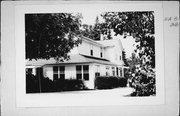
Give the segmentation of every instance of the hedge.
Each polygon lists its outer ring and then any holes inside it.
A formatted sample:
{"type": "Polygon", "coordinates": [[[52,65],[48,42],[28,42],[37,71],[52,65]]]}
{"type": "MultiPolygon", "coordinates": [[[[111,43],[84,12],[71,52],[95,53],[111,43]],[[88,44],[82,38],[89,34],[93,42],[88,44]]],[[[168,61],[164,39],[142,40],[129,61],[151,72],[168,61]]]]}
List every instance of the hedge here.
{"type": "Polygon", "coordinates": [[[100,89],[110,89],[120,87],[126,87],[127,83],[127,79],[123,77],[117,77],[109,76],[111,77],[105,76],[99,76],[95,78],[95,88],[100,89]]]}
{"type": "Polygon", "coordinates": [[[53,92],[68,91],[83,90],[87,90],[87,89],[84,84],[82,80],[78,80],[74,79],[64,80],[60,79],[55,81],[53,81],[46,77],[46,78],[42,76],[40,77],[35,76],[31,74],[27,73],[26,76],[26,93],[31,93],[48,92],[53,92]],[[40,90],[41,87],[41,92],[40,90]]]}
{"type": "Polygon", "coordinates": [[[82,90],[86,89],[86,88],[82,80],[78,80],[74,79],[62,80],[60,79],[54,82],[56,91],[69,91],[82,90]]]}

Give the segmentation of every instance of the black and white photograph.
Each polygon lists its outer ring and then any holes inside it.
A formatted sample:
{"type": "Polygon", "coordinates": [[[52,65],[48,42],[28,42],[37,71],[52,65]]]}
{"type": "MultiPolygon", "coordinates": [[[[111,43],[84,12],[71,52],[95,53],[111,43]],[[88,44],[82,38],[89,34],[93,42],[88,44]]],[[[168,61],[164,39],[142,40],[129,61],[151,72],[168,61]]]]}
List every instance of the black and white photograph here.
{"type": "Polygon", "coordinates": [[[176,116],[179,112],[179,53],[179,2],[171,1],[11,1],[2,1],[1,6],[1,65],[1,114],[7,116],[11,115],[26,116],[108,116],[176,116]]]}
{"type": "Polygon", "coordinates": [[[152,8],[146,4],[140,5],[141,7],[134,7],[129,4],[94,4],[95,5],[87,4],[65,4],[41,6],[37,9],[36,5],[16,7],[15,27],[17,27],[15,31],[16,39],[16,71],[17,105],[24,107],[65,106],[71,106],[124,105],[128,104],[133,105],[156,104],[164,102],[164,74],[163,72],[164,60],[162,56],[164,55],[163,49],[162,22],[162,13],[158,4],[152,8]]]}
{"type": "Polygon", "coordinates": [[[90,14],[84,11],[82,12],[78,12],[46,13],[27,13],[24,15],[25,19],[25,60],[26,64],[25,68],[26,78],[26,94],[49,93],[76,93],[80,94],[87,93],[98,95],[109,95],[123,97],[156,96],[156,78],[155,55],[156,57],[155,46],[155,36],[154,11],[133,11],[111,12],[102,12],[100,13],[94,12],[90,14]]]}

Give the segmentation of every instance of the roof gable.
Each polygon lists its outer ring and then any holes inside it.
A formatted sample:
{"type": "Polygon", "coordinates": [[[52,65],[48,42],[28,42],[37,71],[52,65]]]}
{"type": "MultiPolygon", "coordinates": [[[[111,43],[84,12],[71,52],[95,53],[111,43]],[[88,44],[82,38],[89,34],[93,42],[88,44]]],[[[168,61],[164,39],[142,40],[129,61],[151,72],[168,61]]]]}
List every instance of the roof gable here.
{"type": "Polygon", "coordinates": [[[84,36],[81,36],[82,41],[85,41],[91,44],[101,47],[106,47],[104,45],[94,40],[84,36]]]}
{"type": "Polygon", "coordinates": [[[106,47],[111,47],[115,46],[119,44],[119,45],[123,50],[123,48],[120,38],[114,38],[116,39],[111,39],[96,41],[99,43],[105,46],[106,47]]]}

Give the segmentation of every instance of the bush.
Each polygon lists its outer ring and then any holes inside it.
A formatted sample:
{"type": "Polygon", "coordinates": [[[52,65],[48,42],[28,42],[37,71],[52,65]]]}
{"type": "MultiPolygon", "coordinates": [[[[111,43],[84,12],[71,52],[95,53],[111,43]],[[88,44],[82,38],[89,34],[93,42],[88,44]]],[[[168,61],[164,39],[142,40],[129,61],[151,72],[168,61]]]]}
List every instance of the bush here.
{"type": "Polygon", "coordinates": [[[99,76],[95,78],[95,88],[100,89],[110,89],[118,87],[125,87],[127,83],[127,79],[121,77],[117,77],[109,76],[111,77],[103,76],[99,76]]]}
{"type": "Polygon", "coordinates": [[[26,93],[32,93],[47,92],[53,92],[55,87],[53,81],[48,78],[46,78],[42,76],[38,77],[39,76],[34,76],[34,75],[30,73],[26,73],[26,93]]]}
{"type": "Polygon", "coordinates": [[[127,85],[127,79],[123,77],[122,77],[118,79],[119,83],[119,87],[126,87],[127,85]]]}
{"type": "Polygon", "coordinates": [[[156,94],[155,79],[154,78],[150,78],[149,80],[148,78],[148,83],[144,83],[140,82],[142,83],[136,83],[138,82],[134,83],[133,87],[135,88],[135,92],[131,95],[138,96],[146,96],[155,95],[156,94]]]}
{"type": "Polygon", "coordinates": [[[39,89],[40,91],[39,86],[39,81],[37,77],[30,73],[27,73],[26,76],[26,93],[36,93],[40,92],[39,89]]]}
{"type": "Polygon", "coordinates": [[[155,95],[156,93],[156,87],[155,76],[155,72],[151,71],[148,72],[148,73],[142,70],[141,70],[137,72],[136,71],[133,77],[132,75],[130,82],[130,86],[134,88],[135,91],[130,95],[132,96],[148,96],[155,95]]]}
{"type": "Polygon", "coordinates": [[[48,92],[55,92],[66,91],[83,90],[87,90],[87,89],[84,84],[82,80],[77,80],[73,79],[65,80],[59,79],[55,81],[53,81],[46,77],[46,78],[42,76],[38,77],[39,76],[34,76],[34,75],[30,73],[26,73],[26,93],[31,93],[48,92]]]}
{"type": "Polygon", "coordinates": [[[54,82],[55,84],[56,91],[69,91],[82,90],[86,89],[86,88],[82,80],[71,79],[65,80],[60,79],[54,82]]]}
{"type": "Polygon", "coordinates": [[[55,87],[53,81],[48,78],[41,77],[41,92],[54,92],[55,91],[55,87]]]}

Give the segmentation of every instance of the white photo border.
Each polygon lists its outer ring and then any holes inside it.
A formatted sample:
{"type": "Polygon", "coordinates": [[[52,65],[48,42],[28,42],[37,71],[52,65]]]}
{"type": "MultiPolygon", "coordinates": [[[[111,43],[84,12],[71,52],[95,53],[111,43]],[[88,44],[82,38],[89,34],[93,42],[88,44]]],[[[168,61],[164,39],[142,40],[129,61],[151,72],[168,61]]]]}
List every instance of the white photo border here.
{"type": "Polygon", "coordinates": [[[15,32],[16,62],[16,107],[42,107],[73,106],[97,106],[120,105],[153,105],[164,104],[165,100],[164,75],[164,51],[163,28],[163,9],[161,3],[139,3],[141,2],[134,3],[116,2],[108,3],[104,2],[84,3],[72,3],[60,2],[60,4],[40,5],[19,5],[15,6],[15,32]],[[111,11],[115,12],[142,11],[154,11],[155,23],[155,53],[156,57],[155,62],[156,66],[156,96],[148,97],[124,97],[102,96],[96,96],[88,94],[75,94],[71,93],[67,94],[57,93],[52,93],[30,94],[26,94],[25,68],[25,13],[51,13],[74,12],[82,12],[80,11],[85,10],[89,12],[96,10],[99,12],[107,12],[111,11]]]}

